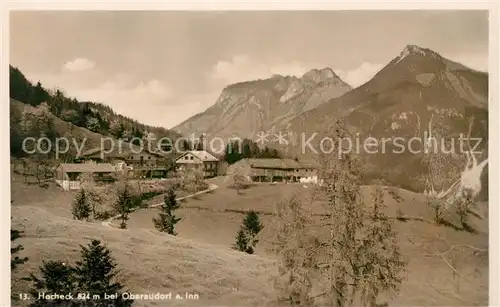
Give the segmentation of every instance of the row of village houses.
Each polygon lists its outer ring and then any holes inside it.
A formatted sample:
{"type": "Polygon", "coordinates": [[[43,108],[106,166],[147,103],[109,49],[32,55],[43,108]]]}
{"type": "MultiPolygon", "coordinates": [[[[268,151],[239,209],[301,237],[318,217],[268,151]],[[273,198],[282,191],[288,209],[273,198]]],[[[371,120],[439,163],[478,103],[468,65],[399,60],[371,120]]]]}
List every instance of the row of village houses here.
{"type": "MultiPolygon", "coordinates": [[[[57,167],[55,175],[56,182],[65,190],[80,189],[79,178],[81,174],[92,173],[96,181],[104,182],[113,180],[113,174],[119,172],[126,172],[130,177],[155,178],[166,178],[169,171],[164,163],[165,157],[159,153],[145,150],[139,153],[128,151],[114,152],[103,154],[103,149],[99,148],[82,153],[80,163],[62,163],[57,167]]],[[[243,159],[230,166],[226,173],[239,171],[253,181],[260,182],[274,182],[278,181],[287,182],[317,182],[317,171],[320,166],[313,162],[299,161],[292,159],[266,159],[243,159]]],[[[202,170],[204,178],[209,178],[221,175],[219,158],[204,150],[199,151],[186,151],[175,159],[175,169],[180,170],[193,168],[202,170]]]]}

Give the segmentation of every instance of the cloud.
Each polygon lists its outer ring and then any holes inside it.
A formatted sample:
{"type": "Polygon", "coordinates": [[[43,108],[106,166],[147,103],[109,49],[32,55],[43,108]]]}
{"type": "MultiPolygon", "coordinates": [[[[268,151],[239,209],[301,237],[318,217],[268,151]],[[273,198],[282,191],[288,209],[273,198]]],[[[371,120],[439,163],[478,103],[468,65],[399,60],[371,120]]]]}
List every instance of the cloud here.
{"type": "Polygon", "coordinates": [[[161,125],[164,114],[168,114],[169,100],[173,99],[173,91],[167,84],[157,79],[153,79],[145,81],[135,82],[125,76],[117,76],[117,78],[111,78],[98,87],[90,88],[76,88],[66,91],[69,95],[77,97],[78,100],[100,102],[109,105],[118,113],[135,119],[143,123],[161,125]]]}
{"type": "Polygon", "coordinates": [[[297,61],[281,62],[277,61],[272,63],[261,62],[257,61],[246,55],[238,55],[229,60],[223,60],[216,63],[208,74],[209,81],[225,85],[252,80],[270,78],[273,74],[292,75],[299,77],[309,70],[315,68],[321,68],[327,66],[316,63],[304,63],[297,61]]]}
{"type": "Polygon", "coordinates": [[[341,70],[335,70],[336,74],[346,82],[353,87],[357,87],[365,83],[371,79],[377,73],[382,69],[384,65],[382,64],[371,63],[367,62],[363,62],[361,65],[353,69],[345,71],[341,70]]]}
{"type": "Polygon", "coordinates": [[[40,80],[44,87],[49,89],[60,88],[68,97],[74,97],[80,101],[90,101],[99,102],[111,106],[116,113],[135,119],[142,123],[155,125],[170,126],[169,122],[183,116],[182,110],[178,110],[179,113],[171,112],[169,102],[174,99],[174,93],[171,87],[163,81],[155,79],[145,80],[135,80],[132,74],[116,74],[105,78],[101,72],[95,71],[93,77],[101,82],[85,83],[84,81],[89,78],[67,72],[63,72],[56,74],[43,74],[39,75],[26,73],[29,80],[40,80]]]}
{"type": "Polygon", "coordinates": [[[76,72],[80,71],[84,71],[92,69],[95,67],[95,63],[92,61],[88,59],[84,58],[77,58],[72,61],[69,61],[64,64],[63,67],[64,70],[76,72]]]}
{"type": "Polygon", "coordinates": [[[246,55],[238,55],[227,61],[220,61],[214,65],[208,76],[210,82],[224,86],[234,83],[245,81],[268,78],[275,74],[301,76],[308,71],[314,68],[320,69],[326,67],[332,67],[337,74],[346,82],[352,86],[356,87],[368,81],[384,66],[383,64],[364,62],[357,67],[347,70],[337,70],[333,67],[324,63],[306,63],[298,61],[282,62],[277,61],[270,63],[259,62],[246,55]]]}
{"type": "Polygon", "coordinates": [[[454,54],[448,55],[443,53],[442,55],[448,59],[462,64],[472,69],[478,70],[484,72],[488,72],[488,54],[483,54],[475,53],[477,54],[469,53],[454,54]]]}

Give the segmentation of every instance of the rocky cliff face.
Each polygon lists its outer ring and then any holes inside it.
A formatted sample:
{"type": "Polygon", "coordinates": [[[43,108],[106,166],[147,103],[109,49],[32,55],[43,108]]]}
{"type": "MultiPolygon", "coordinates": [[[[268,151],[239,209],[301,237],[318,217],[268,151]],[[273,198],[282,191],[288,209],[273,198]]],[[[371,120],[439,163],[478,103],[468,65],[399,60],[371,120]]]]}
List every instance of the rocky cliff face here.
{"type": "Polygon", "coordinates": [[[349,91],[351,87],[337,76],[330,67],[318,70],[314,69],[306,73],[301,77],[275,75],[268,79],[245,82],[230,85],[224,88],[216,103],[205,111],[190,118],[172,129],[186,135],[206,133],[208,135],[226,138],[237,136],[254,139],[257,133],[262,131],[279,130],[286,128],[290,121],[297,116],[349,91]]]}

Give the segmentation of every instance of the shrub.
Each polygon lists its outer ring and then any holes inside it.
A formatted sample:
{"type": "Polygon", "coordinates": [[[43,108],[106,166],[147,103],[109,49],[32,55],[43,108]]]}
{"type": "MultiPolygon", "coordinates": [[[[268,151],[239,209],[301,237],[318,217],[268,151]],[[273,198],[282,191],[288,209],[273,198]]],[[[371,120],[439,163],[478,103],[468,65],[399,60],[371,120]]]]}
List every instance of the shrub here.
{"type": "Polygon", "coordinates": [[[92,209],[90,205],[86,194],[84,190],[82,188],[77,194],[74,201],[73,200],[72,209],[72,214],[74,219],[82,220],[84,219],[88,220],[90,216],[92,209]]]}

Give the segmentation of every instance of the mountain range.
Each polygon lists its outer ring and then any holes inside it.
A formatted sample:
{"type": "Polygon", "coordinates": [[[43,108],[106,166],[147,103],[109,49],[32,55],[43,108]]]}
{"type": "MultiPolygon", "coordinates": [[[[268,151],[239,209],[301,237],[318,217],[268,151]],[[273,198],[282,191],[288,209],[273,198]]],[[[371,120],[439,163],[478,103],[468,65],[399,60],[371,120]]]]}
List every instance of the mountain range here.
{"type": "MultiPolygon", "coordinates": [[[[10,67],[11,115],[11,149],[20,149],[21,136],[29,133],[17,127],[31,112],[24,103],[36,108],[47,107],[49,112],[55,116],[52,122],[70,123],[86,131],[118,138],[151,134],[185,137],[205,135],[204,140],[209,141],[213,136],[228,140],[233,137],[247,138],[267,147],[277,149],[286,157],[318,160],[325,137],[331,137],[335,129],[334,124],[339,120],[352,136],[351,142],[359,140],[364,143],[369,136],[379,141],[390,140],[374,152],[363,147],[359,155],[363,160],[367,171],[366,180],[375,179],[384,183],[422,192],[429,187],[430,159],[427,154],[406,151],[395,153],[396,146],[391,140],[401,138],[407,150],[411,138],[420,138],[420,149],[428,136],[445,139],[445,150],[450,150],[450,143],[457,143],[461,135],[468,135],[472,138],[482,140],[474,150],[481,152],[475,156],[480,161],[487,158],[488,141],[488,73],[474,70],[444,57],[432,50],[414,45],[408,45],[365,84],[354,88],[339,77],[332,68],[312,69],[300,77],[277,75],[264,79],[237,83],[226,86],[215,103],[203,112],[192,117],[170,130],[146,126],[114,113],[103,105],[89,102],[85,103],[66,97],[60,92],[50,93],[39,84],[33,85],[16,68],[10,67]]],[[[459,178],[467,160],[466,153],[456,153],[440,155],[438,163],[440,182],[432,182],[433,188],[444,189],[452,184],[459,178]]],[[[482,174],[483,192],[487,194],[487,167],[482,174]]],[[[56,131],[61,124],[42,133],[56,131]]],[[[65,128],[57,132],[62,135],[67,133],[65,128]]],[[[336,154],[333,150],[326,149],[328,154],[336,154]]]]}
{"type": "MultiPolygon", "coordinates": [[[[285,135],[284,139],[276,137],[273,145],[280,148],[291,156],[315,157],[318,153],[313,150],[304,150],[304,141],[317,134],[309,144],[318,151],[321,136],[331,136],[333,124],[339,119],[352,134],[359,135],[360,139],[371,137],[378,139],[399,137],[409,141],[412,137],[437,136],[447,139],[448,149],[452,140],[456,141],[461,134],[483,139],[476,150],[487,151],[488,128],[488,74],[475,70],[443,57],[435,51],[415,45],[408,45],[370,80],[357,88],[353,88],[335,74],[332,68],[314,69],[300,77],[275,75],[267,79],[239,83],[227,86],[213,106],[203,112],[188,119],[172,129],[184,135],[194,133],[223,138],[236,137],[256,139],[258,133],[263,132],[267,135],[285,135]]],[[[390,141],[385,152],[371,153],[361,152],[371,176],[409,189],[422,191],[425,187],[427,168],[424,155],[406,152],[399,154],[391,153],[390,141]]],[[[450,173],[449,180],[454,180],[465,162],[463,153],[444,160],[443,167],[450,173]]],[[[445,187],[451,182],[443,182],[441,186],[445,187]]]]}

